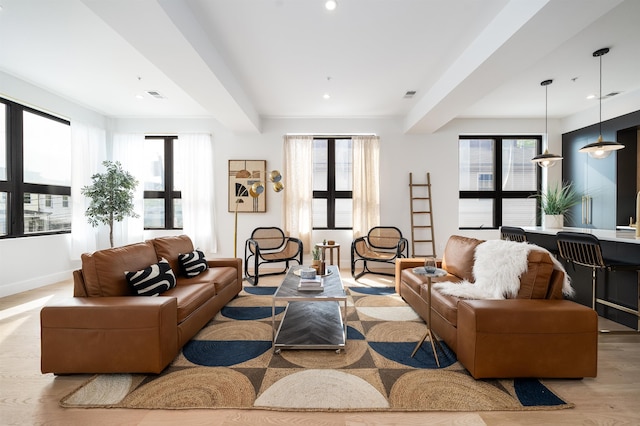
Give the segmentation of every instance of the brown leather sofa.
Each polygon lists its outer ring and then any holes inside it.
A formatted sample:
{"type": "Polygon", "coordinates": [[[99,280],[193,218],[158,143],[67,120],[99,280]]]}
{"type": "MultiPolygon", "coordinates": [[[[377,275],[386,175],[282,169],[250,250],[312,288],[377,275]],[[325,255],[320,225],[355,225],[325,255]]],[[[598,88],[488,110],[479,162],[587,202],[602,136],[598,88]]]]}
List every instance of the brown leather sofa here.
{"type": "MultiPolygon", "coordinates": [[[[597,314],[592,309],[563,298],[562,287],[565,273],[555,269],[548,253],[531,250],[528,259],[528,270],[520,276],[520,290],[515,298],[500,300],[469,300],[443,294],[432,288],[432,331],[443,340],[455,352],[460,363],[476,378],[511,378],[524,377],[547,378],[572,378],[595,377],[597,373],[597,343],[598,335],[597,314]]],[[[432,283],[446,281],[458,282],[465,280],[474,283],[473,271],[475,248],[484,241],[460,236],[451,236],[447,243],[440,267],[448,272],[447,276],[433,279],[432,283]]],[[[395,281],[397,293],[426,321],[428,317],[428,291],[427,278],[412,272],[412,268],[423,265],[423,259],[397,259],[395,281]]]]}
{"type": "Polygon", "coordinates": [[[61,374],[84,373],[159,373],[177,356],[180,350],[219,310],[242,290],[242,262],[239,258],[207,260],[209,268],[191,279],[180,274],[179,254],[192,252],[194,248],[190,238],[184,235],[158,238],[143,242],[82,255],[82,269],[74,271],[74,297],[44,307],[41,311],[41,372],[61,374]],[[133,295],[125,278],[125,271],[138,271],[158,262],[162,258],[167,259],[176,278],[176,286],[155,297],[133,295]]]}

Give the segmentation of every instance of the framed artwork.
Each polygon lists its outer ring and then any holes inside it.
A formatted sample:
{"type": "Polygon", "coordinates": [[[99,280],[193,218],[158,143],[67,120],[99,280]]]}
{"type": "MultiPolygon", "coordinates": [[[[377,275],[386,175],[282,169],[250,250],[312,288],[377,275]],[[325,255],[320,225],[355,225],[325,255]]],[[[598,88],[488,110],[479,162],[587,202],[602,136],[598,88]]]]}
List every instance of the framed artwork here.
{"type": "Polygon", "coordinates": [[[264,186],[266,178],[266,160],[229,160],[228,165],[229,180],[228,193],[228,212],[236,212],[236,203],[238,212],[262,213],[266,212],[266,192],[255,198],[249,195],[249,191],[252,185],[256,182],[261,182],[264,186]]]}

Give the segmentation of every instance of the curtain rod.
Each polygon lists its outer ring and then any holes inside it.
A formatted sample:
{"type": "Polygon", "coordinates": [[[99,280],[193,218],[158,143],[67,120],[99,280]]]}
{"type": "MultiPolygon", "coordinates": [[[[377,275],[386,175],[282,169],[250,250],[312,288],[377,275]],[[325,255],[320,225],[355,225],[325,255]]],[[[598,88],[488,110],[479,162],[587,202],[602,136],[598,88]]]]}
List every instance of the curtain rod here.
{"type": "Polygon", "coordinates": [[[286,133],[285,136],[303,136],[326,137],[335,137],[356,136],[378,136],[374,133],[286,133]]]}

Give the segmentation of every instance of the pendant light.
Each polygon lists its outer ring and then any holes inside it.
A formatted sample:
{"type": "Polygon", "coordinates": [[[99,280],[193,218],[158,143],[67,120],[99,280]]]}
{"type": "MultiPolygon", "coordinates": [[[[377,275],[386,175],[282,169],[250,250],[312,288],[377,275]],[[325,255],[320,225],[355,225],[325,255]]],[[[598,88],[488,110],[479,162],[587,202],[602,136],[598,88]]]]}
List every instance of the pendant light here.
{"type": "Polygon", "coordinates": [[[541,167],[546,168],[554,166],[557,162],[563,158],[562,156],[554,154],[549,153],[548,148],[548,86],[554,81],[550,79],[540,82],[541,86],[545,87],[545,131],[546,147],[543,154],[538,155],[531,159],[532,162],[537,163],[541,167]]]}
{"type": "Polygon", "coordinates": [[[597,141],[586,145],[579,150],[579,152],[586,152],[591,157],[597,159],[602,159],[606,158],[614,151],[624,148],[624,145],[614,141],[603,141],[602,134],[602,56],[609,52],[609,48],[605,48],[597,50],[593,54],[594,57],[599,57],[600,61],[600,81],[599,106],[600,110],[599,123],[599,136],[597,141]]]}

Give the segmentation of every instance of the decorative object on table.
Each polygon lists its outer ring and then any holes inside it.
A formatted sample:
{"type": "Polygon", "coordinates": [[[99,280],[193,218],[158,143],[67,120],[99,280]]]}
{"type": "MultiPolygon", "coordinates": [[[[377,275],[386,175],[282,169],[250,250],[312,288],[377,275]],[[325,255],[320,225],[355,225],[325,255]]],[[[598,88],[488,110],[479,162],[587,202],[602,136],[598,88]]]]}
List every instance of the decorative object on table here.
{"type": "Polygon", "coordinates": [[[540,200],[541,213],[544,214],[544,226],[547,228],[562,228],[564,225],[564,218],[569,212],[570,208],[580,203],[582,199],[575,190],[572,183],[564,183],[561,185],[557,184],[553,187],[549,187],[546,192],[535,196],[540,200]]]}
{"type": "Polygon", "coordinates": [[[96,228],[99,224],[109,225],[109,236],[110,246],[114,247],[113,236],[113,228],[114,222],[119,222],[128,217],[136,218],[140,216],[135,213],[133,203],[134,191],[138,182],[130,173],[122,169],[120,162],[103,161],[107,172],[95,174],[91,177],[93,184],[81,188],[81,193],[90,199],[90,204],[85,213],[88,219],[89,224],[96,228]]]}
{"type": "Polygon", "coordinates": [[[540,83],[545,89],[545,149],[543,154],[538,155],[534,157],[531,161],[537,163],[538,166],[545,168],[554,166],[560,159],[561,161],[563,157],[559,155],[549,153],[548,148],[549,143],[548,140],[548,87],[553,81],[551,78],[540,83]]]}
{"type": "Polygon", "coordinates": [[[581,148],[578,152],[588,153],[589,156],[596,159],[603,159],[608,157],[614,151],[624,148],[625,146],[615,141],[604,141],[602,135],[602,56],[608,53],[610,49],[608,48],[603,48],[594,52],[593,56],[599,58],[600,65],[599,80],[599,136],[596,142],[590,143],[581,148]]]}
{"type": "Polygon", "coordinates": [[[306,278],[301,276],[297,287],[298,291],[322,291],[324,288],[322,277],[314,274],[313,278],[306,278]]]}
{"type": "Polygon", "coordinates": [[[266,212],[266,197],[258,197],[264,190],[263,182],[266,177],[266,160],[229,160],[228,165],[229,180],[228,197],[229,212],[233,212],[237,211],[243,213],[261,213],[266,212]],[[244,200],[240,205],[235,201],[239,199],[244,200]]]}
{"type": "Polygon", "coordinates": [[[325,273],[325,264],[323,259],[322,258],[321,254],[322,252],[318,246],[314,246],[314,247],[311,252],[312,258],[312,263],[311,267],[315,269],[316,269],[318,275],[324,275],[325,273]]]}
{"type": "Polygon", "coordinates": [[[437,262],[435,258],[433,257],[426,257],[425,259],[424,268],[425,272],[429,274],[434,274],[437,269],[437,262]]]}
{"type": "Polygon", "coordinates": [[[315,279],[317,275],[317,271],[313,268],[305,268],[307,267],[299,269],[301,279],[315,279]]]}

